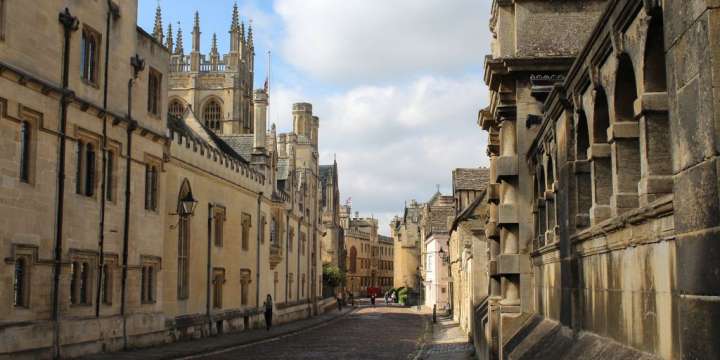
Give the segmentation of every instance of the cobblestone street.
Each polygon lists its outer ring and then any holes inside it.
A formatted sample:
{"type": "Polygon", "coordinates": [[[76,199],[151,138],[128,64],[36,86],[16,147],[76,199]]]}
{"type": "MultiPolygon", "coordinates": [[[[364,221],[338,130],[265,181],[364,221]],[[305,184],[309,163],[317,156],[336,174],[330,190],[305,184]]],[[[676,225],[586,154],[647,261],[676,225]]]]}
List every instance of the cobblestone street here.
{"type": "Polygon", "coordinates": [[[186,359],[235,359],[239,358],[258,359],[406,359],[414,356],[420,342],[425,334],[427,317],[411,308],[379,306],[375,307],[362,306],[352,313],[323,325],[299,333],[266,340],[259,343],[236,347],[204,355],[190,357],[186,359]]]}

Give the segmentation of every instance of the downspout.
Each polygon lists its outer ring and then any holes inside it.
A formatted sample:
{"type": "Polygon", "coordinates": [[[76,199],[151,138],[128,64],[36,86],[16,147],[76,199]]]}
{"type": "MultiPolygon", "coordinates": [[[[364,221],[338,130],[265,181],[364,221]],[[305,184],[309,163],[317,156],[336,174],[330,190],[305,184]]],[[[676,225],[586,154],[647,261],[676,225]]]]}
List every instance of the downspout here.
{"type": "MultiPolygon", "coordinates": [[[[300,303],[300,272],[301,250],[301,237],[302,221],[304,217],[302,214],[298,219],[297,242],[297,261],[296,286],[296,293],[297,303],[300,303]]],[[[303,208],[299,210],[304,211],[303,208]]]]}
{"type": "Polygon", "coordinates": [[[257,229],[257,234],[256,238],[257,242],[256,251],[256,308],[260,307],[259,301],[260,297],[259,290],[260,292],[260,255],[261,237],[264,230],[264,224],[262,224],[261,213],[261,204],[263,193],[262,191],[258,193],[257,204],[257,215],[256,219],[257,229]]]}
{"type": "Polygon", "coordinates": [[[285,304],[289,303],[288,302],[289,271],[289,267],[290,235],[289,226],[290,228],[290,214],[292,207],[292,201],[291,204],[291,209],[286,211],[286,222],[285,220],[286,228],[286,243],[285,260],[286,258],[285,270],[286,274],[285,275],[285,304]]]}
{"type": "Polygon", "coordinates": [[[133,76],[128,82],[128,102],[127,115],[128,119],[127,130],[127,143],[125,187],[124,224],[123,239],[122,270],[121,299],[121,314],[123,322],[123,348],[127,350],[127,327],[126,310],[128,263],[129,240],[131,187],[132,139],[132,133],[137,127],[137,122],[132,119],[132,95],[133,85],[138,73],[144,69],[144,61],[137,55],[131,59],[131,64],[133,72],[133,76]]]}
{"type": "Polygon", "coordinates": [[[99,247],[98,278],[96,297],[96,317],[99,318],[100,312],[101,291],[104,273],[103,271],[104,261],[104,238],[105,218],[107,186],[107,118],[108,96],[109,70],[110,27],[112,16],[119,17],[119,10],[113,7],[111,0],[107,0],[108,9],[106,18],[104,76],[103,97],[103,112],[105,113],[103,117],[102,138],[102,180],[101,188],[102,190],[99,229],[99,247]]]}
{"type": "Polygon", "coordinates": [[[206,279],[207,283],[206,290],[206,315],[208,319],[208,328],[210,334],[212,327],[211,306],[211,279],[212,261],[211,257],[212,245],[212,232],[213,210],[213,204],[209,202],[208,207],[207,232],[207,274],[206,279]]]}
{"type": "Polygon", "coordinates": [[[78,29],[78,21],[77,17],[72,16],[68,8],[65,8],[65,10],[59,14],[59,22],[62,24],[64,33],[62,80],[62,92],[60,103],[59,143],[58,154],[57,179],[57,187],[55,237],[52,310],[53,326],[53,357],[57,359],[61,357],[60,330],[60,323],[59,285],[62,266],[62,242],[63,220],[65,177],[66,140],[67,120],[67,113],[68,105],[74,96],[74,93],[68,89],[69,77],[70,45],[70,40],[72,33],[78,29]]]}

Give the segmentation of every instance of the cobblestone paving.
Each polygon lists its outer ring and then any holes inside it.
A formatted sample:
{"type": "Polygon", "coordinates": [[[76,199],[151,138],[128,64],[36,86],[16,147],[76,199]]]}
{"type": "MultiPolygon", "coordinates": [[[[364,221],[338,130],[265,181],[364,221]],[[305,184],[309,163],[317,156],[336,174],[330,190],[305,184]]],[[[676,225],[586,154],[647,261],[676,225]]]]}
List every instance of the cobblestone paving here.
{"type": "Polygon", "coordinates": [[[433,334],[431,343],[427,345],[424,350],[417,358],[417,360],[461,360],[472,359],[473,347],[468,341],[467,337],[461,330],[458,324],[449,318],[439,317],[437,324],[433,324],[433,334]]]}
{"type": "Polygon", "coordinates": [[[206,359],[373,359],[406,359],[414,355],[424,331],[424,315],[412,309],[397,307],[367,307],[363,306],[353,313],[319,327],[296,334],[268,340],[258,344],[243,346],[226,351],[213,353],[195,358],[206,359]]]}

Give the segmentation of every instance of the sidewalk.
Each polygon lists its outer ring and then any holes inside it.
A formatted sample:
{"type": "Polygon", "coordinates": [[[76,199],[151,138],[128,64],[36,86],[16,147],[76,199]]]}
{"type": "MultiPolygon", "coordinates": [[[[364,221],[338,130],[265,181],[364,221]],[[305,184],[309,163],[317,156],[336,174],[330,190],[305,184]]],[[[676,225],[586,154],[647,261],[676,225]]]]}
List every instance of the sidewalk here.
{"type": "Polygon", "coordinates": [[[91,360],[128,359],[140,359],[147,360],[172,359],[207,353],[244,345],[248,345],[306,330],[322,325],[350,313],[353,309],[345,306],[341,312],[335,310],[313,317],[275,326],[269,331],[263,329],[254,329],[194,340],[184,341],[127,351],[96,354],[80,358],[91,360]]]}
{"type": "Polygon", "coordinates": [[[437,323],[433,325],[432,329],[433,333],[431,342],[427,345],[420,355],[418,359],[429,360],[456,360],[473,359],[473,346],[468,341],[467,335],[463,333],[458,323],[453,321],[452,317],[438,316],[437,323]]]}

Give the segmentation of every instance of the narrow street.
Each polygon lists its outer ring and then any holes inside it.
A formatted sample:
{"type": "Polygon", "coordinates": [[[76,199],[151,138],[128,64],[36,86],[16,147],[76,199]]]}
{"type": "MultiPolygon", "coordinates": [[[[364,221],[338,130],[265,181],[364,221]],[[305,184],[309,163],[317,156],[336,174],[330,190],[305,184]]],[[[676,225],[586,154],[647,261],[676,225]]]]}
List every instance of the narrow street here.
{"type": "Polygon", "coordinates": [[[240,358],[257,359],[404,359],[413,357],[426,329],[426,317],[412,308],[361,305],[352,313],[323,325],[299,333],[263,341],[259,343],[247,345],[192,357],[186,359],[236,359],[240,358]]]}

